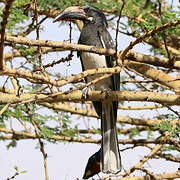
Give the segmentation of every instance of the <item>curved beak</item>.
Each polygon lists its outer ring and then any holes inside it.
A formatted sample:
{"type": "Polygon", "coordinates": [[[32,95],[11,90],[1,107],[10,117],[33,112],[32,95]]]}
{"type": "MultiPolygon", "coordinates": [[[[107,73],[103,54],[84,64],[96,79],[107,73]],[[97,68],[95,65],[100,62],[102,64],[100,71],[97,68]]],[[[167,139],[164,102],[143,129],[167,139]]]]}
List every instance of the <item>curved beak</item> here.
{"type": "Polygon", "coordinates": [[[66,21],[70,21],[75,19],[82,20],[86,19],[87,18],[83,9],[80,8],[80,6],[73,6],[69,7],[63,11],[63,12],[59,14],[53,22],[54,23],[58,21],[64,20],[66,21]]]}

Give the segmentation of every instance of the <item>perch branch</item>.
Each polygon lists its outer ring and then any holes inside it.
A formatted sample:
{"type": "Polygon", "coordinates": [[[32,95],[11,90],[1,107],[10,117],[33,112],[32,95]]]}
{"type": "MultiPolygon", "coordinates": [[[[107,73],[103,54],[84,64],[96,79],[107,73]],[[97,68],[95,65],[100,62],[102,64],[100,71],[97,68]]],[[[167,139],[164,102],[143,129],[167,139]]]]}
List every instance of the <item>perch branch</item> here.
{"type": "Polygon", "coordinates": [[[139,101],[154,102],[164,104],[176,105],[180,105],[180,95],[176,94],[165,94],[156,92],[134,91],[110,91],[108,95],[108,97],[106,93],[102,93],[101,91],[91,91],[88,93],[88,97],[86,99],[82,98],[82,94],[83,95],[81,91],[75,91],[68,94],[61,94],[61,92],[60,91],[60,96],[58,93],[52,94],[37,94],[23,93],[19,96],[18,97],[14,94],[8,94],[0,92],[0,104],[5,104],[10,103],[12,104],[30,102],[47,102],[51,103],[56,102],[62,102],[66,101],[71,102],[96,101],[100,101],[104,100],[109,101],[139,101]]]}

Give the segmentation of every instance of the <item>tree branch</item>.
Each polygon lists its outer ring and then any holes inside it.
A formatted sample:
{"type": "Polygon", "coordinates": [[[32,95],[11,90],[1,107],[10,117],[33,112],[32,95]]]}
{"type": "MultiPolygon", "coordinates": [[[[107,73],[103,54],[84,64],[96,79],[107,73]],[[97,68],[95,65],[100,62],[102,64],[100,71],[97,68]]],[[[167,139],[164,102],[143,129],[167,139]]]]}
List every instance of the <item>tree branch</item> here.
{"type": "Polygon", "coordinates": [[[30,81],[32,80],[34,83],[45,84],[50,84],[59,87],[63,86],[69,83],[75,82],[90,75],[99,74],[112,74],[120,72],[121,68],[119,67],[115,67],[113,68],[105,68],[91,69],[75,75],[73,75],[65,79],[59,80],[59,81],[51,79],[49,77],[42,75],[31,72],[26,72],[19,69],[12,69],[6,68],[4,71],[0,72],[0,75],[10,75],[12,76],[24,78],[30,81]]]}
{"type": "Polygon", "coordinates": [[[130,43],[130,44],[121,54],[121,56],[120,54],[122,60],[124,60],[126,55],[130,49],[131,49],[137,44],[142,42],[147,38],[152,36],[158,32],[159,32],[169,27],[176,26],[179,24],[180,24],[180,20],[178,20],[174,22],[170,22],[163,25],[154,29],[154,30],[148,32],[144,34],[138,38],[134,41],[130,43]]]}
{"type": "Polygon", "coordinates": [[[0,116],[8,109],[9,105],[10,104],[6,104],[0,111],[0,116]]]}
{"type": "MultiPolygon", "coordinates": [[[[75,114],[85,116],[91,117],[98,118],[98,117],[95,111],[88,109],[90,108],[86,109],[78,108],[74,106],[72,106],[65,104],[48,103],[46,102],[38,102],[38,104],[55,110],[69,112],[73,114],[75,114]]],[[[122,123],[126,123],[126,124],[146,126],[150,127],[154,127],[154,126],[159,124],[163,122],[163,120],[155,119],[156,120],[148,119],[142,119],[134,118],[127,116],[118,116],[117,122],[122,123]]],[[[172,120],[170,123],[171,125],[180,123],[180,120],[172,120]]]]}
{"type": "MultiPolygon", "coordinates": [[[[74,75],[69,77],[65,80],[58,80],[60,81],[53,80],[43,75],[41,75],[29,72],[26,72],[19,69],[10,69],[6,68],[5,70],[0,72],[0,75],[10,75],[14,76],[28,79],[29,81],[33,80],[34,84],[35,82],[40,84],[45,83],[57,86],[63,86],[69,83],[71,83],[88,76],[90,75],[99,74],[104,74],[108,73],[113,74],[120,72],[121,69],[118,65],[117,67],[109,68],[101,68],[88,70],[76,75],[74,75]]],[[[139,73],[141,75],[152,79],[156,82],[163,85],[168,87],[172,90],[179,92],[180,86],[179,79],[174,78],[159,70],[153,68],[147,65],[135,62],[124,61],[124,65],[131,69],[133,69],[139,73]]]]}
{"type": "MultiPolygon", "coordinates": [[[[17,131],[4,128],[0,128],[0,132],[2,132],[6,134],[12,134],[12,136],[0,136],[2,138],[9,140],[14,139],[18,140],[29,139],[37,139],[39,138],[44,139],[48,139],[42,135],[40,133],[39,136],[36,134],[21,131],[17,131]]],[[[156,144],[161,145],[170,143],[169,142],[169,140],[153,139],[119,139],[118,142],[120,144],[124,144],[122,145],[129,144],[135,144],[140,146],[140,145],[142,146],[146,144],[156,144]]],[[[65,141],[72,142],[87,143],[91,143],[100,144],[101,140],[100,139],[84,138],[78,137],[74,137],[58,135],[53,135],[50,137],[47,138],[57,141],[65,141]]]]}
{"type": "Polygon", "coordinates": [[[0,49],[0,72],[2,69],[3,71],[5,67],[5,63],[3,57],[4,51],[4,47],[5,35],[6,25],[8,21],[7,20],[9,16],[10,12],[10,9],[14,0],[7,0],[6,3],[5,9],[3,15],[3,17],[1,25],[1,34],[0,32],[1,36],[0,49]]]}
{"type": "Polygon", "coordinates": [[[118,109],[129,110],[143,110],[150,109],[148,110],[154,109],[163,108],[163,105],[159,104],[157,105],[151,105],[137,106],[123,106],[119,105],[118,108],[118,109]]]}
{"type": "MultiPolygon", "coordinates": [[[[47,50],[51,52],[54,51],[64,51],[69,50],[80,51],[84,51],[91,52],[103,55],[106,55],[115,56],[116,52],[115,50],[111,49],[98,48],[93,46],[88,46],[84,45],[76,44],[65,42],[61,42],[46,40],[34,40],[20,36],[16,37],[14,36],[6,35],[5,38],[7,42],[8,42],[26,45],[29,46],[40,46],[45,48],[47,49],[42,49],[42,53],[45,53],[47,50]],[[56,49],[51,49],[51,50],[48,48],[58,48],[56,49]]],[[[180,69],[180,63],[179,61],[169,62],[168,58],[160,58],[149,55],[145,55],[140,53],[138,53],[132,50],[129,50],[126,56],[128,59],[129,60],[146,63],[157,66],[159,66],[167,68],[171,68],[180,69]]],[[[8,60],[11,56],[12,55],[8,54],[7,53],[6,57],[8,60]]],[[[122,52],[123,51],[119,51],[118,54],[121,54],[122,52]]]]}
{"type": "MultiPolygon", "coordinates": [[[[162,179],[160,180],[165,179],[169,179],[169,180],[171,179],[180,178],[180,171],[176,171],[176,172],[167,173],[159,174],[155,174],[153,175],[157,178],[155,179],[162,179]]],[[[135,176],[120,178],[116,178],[113,180],[147,180],[152,178],[148,175],[144,175],[146,176],[135,176]]],[[[104,180],[104,178],[102,179],[104,180]]]]}
{"type": "Polygon", "coordinates": [[[108,95],[99,91],[90,91],[88,94],[88,98],[86,99],[82,98],[82,94],[83,95],[81,91],[75,91],[68,94],[59,94],[57,93],[48,95],[46,94],[37,94],[23,93],[19,96],[17,97],[16,95],[12,94],[0,93],[0,104],[5,104],[10,103],[12,104],[30,102],[47,102],[51,103],[56,102],[61,102],[65,101],[72,102],[96,101],[100,101],[104,100],[109,101],[139,101],[154,102],[164,104],[176,105],[180,105],[180,95],[170,94],[166,94],[154,92],[131,91],[122,91],[124,92],[118,91],[110,91],[108,95]]]}
{"type": "MultiPolygon", "coordinates": [[[[11,41],[27,45],[36,46],[52,47],[57,48],[62,48],[62,50],[74,50],[91,52],[101,54],[114,56],[116,52],[114,50],[110,49],[96,48],[97,47],[82,45],[72,44],[64,42],[60,42],[37,40],[31,40],[27,38],[21,37],[18,38],[14,37],[10,36],[12,37],[9,37],[9,41],[11,41]]],[[[135,62],[130,61],[126,61],[125,60],[124,65],[131,69],[133,69],[139,73],[143,76],[150,78],[154,80],[160,84],[164,85],[171,89],[172,90],[176,90],[174,91],[178,92],[180,88],[180,84],[179,82],[180,80],[178,80],[174,78],[159,70],[153,68],[147,65],[135,62]]],[[[18,70],[17,72],[14,72],[11,69],[11,73],[18,74],[18,70]]],[[[3,72],[7,74],[9,70],[7,70],[3,72]]],[[[134,52],[133,54],[133,58],[135,56],[134,52]]],[[[136,54],[136,58],[138,56],[137,52],[136,54]]],[[[150,59],[152,59],[152,56],[150,56],[150,59]]],[[[142,54],[140,58],[142,59],[142,54]]],[[[166,65],[167,68],[167,63],[165,63],[166,65]]],[[[162,62],[164,62],[163,59],[162,62]]],[[[154,61],[155,57],[153,60],[154,61]]],[[[173,66],[168,66],[171,67],[173,66]]],[[[120,67],[115,67],[118,68],[120,67]]]]}
{"type": "Polygon", "coordinates": [[[130,69],[133,70],[143,77],[149,78],[153,80],[157,83],[162,86],[166,86],[167,87],[173,91],[179,92],[180,90],[180,80],[168,75],[169,74],[167,74],[160,70],[158,70],[149,66],[148,65],[136,62],[134,62],[124,61],[124,65],[130,69]]]}

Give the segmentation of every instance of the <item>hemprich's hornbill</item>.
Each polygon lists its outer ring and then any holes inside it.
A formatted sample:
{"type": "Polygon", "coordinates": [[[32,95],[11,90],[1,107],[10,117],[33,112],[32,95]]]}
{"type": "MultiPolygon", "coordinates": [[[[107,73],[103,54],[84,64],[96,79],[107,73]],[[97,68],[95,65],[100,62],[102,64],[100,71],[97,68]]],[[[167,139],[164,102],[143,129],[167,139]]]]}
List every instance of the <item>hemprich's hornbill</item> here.
{"type": "Polygon", "coordinates": [[[88,163],[87,163],[83,177],[83,179],[87,179],[99,173],[100,171],[100,164],[101,152],[101,148],[99,151],[94,154],[88,159],[88,163]]]}
{"type": "MultiPolygon", "coordinates": [[[[80,37],[78,42],[79,44],[90,45],[103,48],[114,48],[113,41],[107,29],[108,26],[106,18],[103,12],[101,12],[98,8],[87,6],[81,6],[83,7],[76,6],[72,6],[64,10],[54,21],[54,22],[62,20],[70,21],[74,19],[82,20],[84,24],[83,28],[81,32],[80,37]]],[[[105,173],[118,173],[121,169],[121,162],[119,150],[118,145],[118,141],[116,127],[117,114],[118,102],[112,102],[104,100],[103,102],[93,101],[94,108],[101,119],[101,130],[102,134],[101,147],[101,170],[105,173]]],[[[78,56],[80,56],[83,71],[89,69],[93,69],[105,67],[113,67],[113,58],[110,56],[99,55],[94,53],[84,52],[78,52],[78,56]]],[[[91,87],[92,90],[107,91],[111,90],[115,91],[120,89],[120,78],[119,73],[113,75],[94,84],[91,87]]],[[[99,75],[93,75],[95,76],[90,76],[86,78],[86,82],[89,82],[101,76],[99,75]]]]}

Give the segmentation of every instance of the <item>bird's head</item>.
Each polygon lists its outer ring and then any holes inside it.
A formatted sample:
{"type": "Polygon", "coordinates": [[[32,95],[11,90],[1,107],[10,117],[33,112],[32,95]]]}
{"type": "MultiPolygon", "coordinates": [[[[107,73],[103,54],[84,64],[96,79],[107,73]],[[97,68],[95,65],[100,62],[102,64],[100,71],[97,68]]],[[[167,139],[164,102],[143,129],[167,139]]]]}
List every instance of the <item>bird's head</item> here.
{"type": "Polygon", "coordinates": [[[107,21],[105,16],[103,12],[98,9],[98,8],[90,6],[73,6],[66,8],[64,11],[59,14],[53,22],[62,21],[60,20],[68,21],[77,20],[81,20],[85,23],[84,24],[98,24],[102,25],[103,24],[106,28],[107,26],[107,21]]]}

